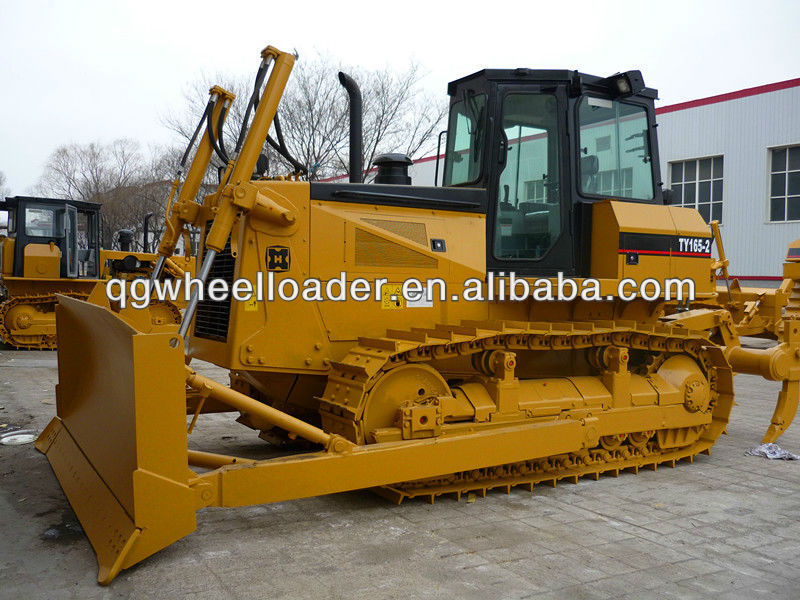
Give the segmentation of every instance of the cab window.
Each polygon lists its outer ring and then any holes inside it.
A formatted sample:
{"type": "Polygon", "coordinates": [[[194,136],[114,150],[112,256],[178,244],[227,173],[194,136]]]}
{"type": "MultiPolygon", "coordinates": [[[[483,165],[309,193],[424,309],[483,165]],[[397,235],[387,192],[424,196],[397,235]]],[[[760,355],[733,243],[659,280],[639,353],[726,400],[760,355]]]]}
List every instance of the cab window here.
{"type": "Polygon", "coordinates": [[[653,199],[653,167],[649,144],[647,113],[644,107],[614,100],[592,97],[582,97],[578,109],[580,132],[579,184],[583,195],[642,200],[653,199]]]}
{"type": "Polygon", "coordinates": [[[49,208],[27,208],[25,211],[25,235],[35,237],[45,237],[52,238],[56,237],[56,210],[49,208]]]}
{"type": "Polygon", "coordinates": [[[494,254],[496,258],[509,260],[518,259],[536,260],[545,256],[554,245],[562,230],[559,185],[559,154],[557,101],[555,96],[550,94],[511,93],[504,97],[502,123],[505,153],[504,165],[499,179],[498,200],[495,223],[494,254]]]}
{"type": "Polygon", "coordinates": [[[14,231],[13,210],[0,210],[0,235],[10,236],[14,231]]]}
{"type": "Polygon", "coordinates": [[[460,100],[452,105],[450,113],[447,139],[443,186],[454,186],[475,183],[480,178],[485,146],[486,102],[486,95],[466,90],[460,100]]]}

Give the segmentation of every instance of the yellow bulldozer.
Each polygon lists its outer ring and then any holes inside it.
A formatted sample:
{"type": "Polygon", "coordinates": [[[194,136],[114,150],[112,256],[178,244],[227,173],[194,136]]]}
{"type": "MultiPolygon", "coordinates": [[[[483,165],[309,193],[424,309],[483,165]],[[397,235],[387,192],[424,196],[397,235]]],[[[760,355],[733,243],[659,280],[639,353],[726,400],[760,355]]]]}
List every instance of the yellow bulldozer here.
{"type": "MultiPolygon", "coordinates": [[[[0,212],[5,213],[5,232],[0,237],[0,342],[19,349],[53,349],[56,345],[56,321],[55,316],[56,294],[86,300],[96,289],[101,297],[101,290],[109,279],[118,278],[126,280],[150,275],[156,256],[148,252],[132,252],[124,236],[133,237],[126,229],[118,232],[123,246],[119,251],[100,248],[101,204],[85,201],[25,196],[16,196],[0,200],[0,212]]],[[[152,303],[148,308],[152,323],[157,326],[178,323],[181,316],[177,306],[167,301],[152,303]]],[[[193,271],[194,257],[188,256],[172,256],[169,263],[173,277],[180,277],[185,270],[193,271]]]]}
{"type": "Polygon", "coordinates": [[[359,91],[346,77],[351,105],[351,182],[308,182],[298,172],[271,179],[253,176],[265,140],[288,157],[275,116],[296,57],[267,46],[235,149],[226,152],[221,129],[234,96],[212,87],[200,144],[179,195],[171,206],[152,281],[157,282],[176,241],[190,225],[202,228],[200,282],[261,282],[280,297],[219,300],[194,289],[179,329],[143,332],[114,308],[61,295],[57,309],[58,359],[57,414],[38,440],[97,554],[100,584],[194,530],[200,508],[261,504],[368,487],[393,500],[526,487],[687,461],[708,452],[725,429],[734,400],[733,372],[757,374],[784,383],[765,441],[773,441],[790,425],[797,407],[800,372],[800,329],[792,293],[800,271],[791,251],[781,289],[750,291],[717,283],[716,272],[728,268],[718,236],[693,209],[665,204],[660,180],[653,91],[636,70],[602,78],[565,70],[485,70],[449,83],[450,113],[441,187],[410,186],[401,161],[386,161],[372,184],[360,183],[359,91]],[[305,440],[304,451],[252,458],[195,450],[190,439],[211,412],[227,412],[266,439],[305,440]],[[214,152],[227,160],[218,189],[197,202],[193,196],[214,152]],[[191,365],[196,358],[230,370],[229,386],[202,376],[191,365]],[[741,346],[739,330],[779,340],[773,348],[759,350],[741,346]],[[691,279],[694,298],[677,298],[659,281],[691,279]],[[349,289],[347,296],[318,298],[308,280],[349,289]],[[563,283],[566,276],[582,291],[544,300],[540,293],[563,283]],[[512,301],[507,294],[524,286],[530,292],[512,301]],[[381,282],[367,292],[362,280],[381,282]],[[410,293],[416,279],[425,293],[410,293]]]}

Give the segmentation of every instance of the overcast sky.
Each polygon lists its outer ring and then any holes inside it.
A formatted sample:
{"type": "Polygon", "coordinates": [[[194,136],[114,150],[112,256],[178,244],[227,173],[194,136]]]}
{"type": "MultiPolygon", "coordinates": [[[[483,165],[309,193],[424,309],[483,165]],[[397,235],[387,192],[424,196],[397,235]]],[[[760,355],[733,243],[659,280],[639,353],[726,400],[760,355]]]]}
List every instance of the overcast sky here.
{"type": "Polygon", "coordinates": [[[12,194],[26,193],[36,183],[49,154],[59,145],[131,137],[145,144],[173,141],[162,120],[167,111],[180,109],[187,84],[207,72],[255,73],[261,49],[268,44],[306,56],[318,51],[351,66],[404,68],[410,59],[417,59],[427,74],[423,85],[445,97],[446,82],[483,68],[568,68],[599,75],[640,68],[648,85],[658,89],[664,105],[800,76],[800,1],[659,2],[507,1],[414,2],[409,0],[356,2],[268,1],[115,2],[111,0],[58,2],[0,0],[0,77],[4,86],[0,101],[0,170],[6,174],[12,194]]]}

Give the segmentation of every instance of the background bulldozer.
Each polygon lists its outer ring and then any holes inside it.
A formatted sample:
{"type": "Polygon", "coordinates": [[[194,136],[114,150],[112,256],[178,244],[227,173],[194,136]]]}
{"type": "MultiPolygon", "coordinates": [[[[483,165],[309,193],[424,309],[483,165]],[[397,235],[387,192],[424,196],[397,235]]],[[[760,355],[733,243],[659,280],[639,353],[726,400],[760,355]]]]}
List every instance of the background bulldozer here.
{"type": "MultiPolygon", "coordinates": [[[[110,250],[100,248],[100,233],[101,205],[96,203],[61,199],[18,196],[0,201],[0,211],[5,212],[7,220],[5,235],[0,235],[0,342],[22,349],[50,349],[56,346],[56,327],[55,316],[56,294],[82,299],[87,299],[95,288],[101,288],[111,277],[127,279],[150,275],[155,255],[145,252],[131,252],[129,248],[110,250]]],[[[180,313],[172,303],[152,303],[148,309],[153,325],[175,324],[180,320],[180,313]]],[[[180,276],[184,270],[193,271],[194,259],[190,256],[173,256],[170,262],[173,275],[180,276]]]]}
{"type": "MultiPolygon", "coordinates": [[[[776,292],[717,289],[715,271],[728,268],[722,249],[712,259],[713,233],[695,210],[663,204],[654,111],[655,90],[645,87],[638,70],[603,78],[570,71],[484,70],[449,84],[450,114],[442,187],[411,187],[392,164],[373,184],[306,182],[299,172],[271,180],[252,176],[295,59],[269,46],[264,52],[240,137],[229,155],[220,133],[233,96],[215,87],[202,121],[206,126],[184,184],[171,207],[153,278],[157,278],[188,225],[203,228],[201,280],[269,277],[277,286],[290,279],[383,278],[380,293],[360,301],[212,301],[195,290],[178,330],[146,333],[106,303],[105,307],[61,295],[57,313],[59,376],[56,416],[38,440],[98,555],[100,583],[196,529],[195,512],[204,507],[256,504],[369,487],[394,500],[533,485],[677,463],[708,451],[726,427],[734,399],[733,372],[753,373],[785,383],[764,441],[775,441],[795,416],[800,368],[800,327],[790,310],[797,263],[787,263],[785,285],[776,292]],[[261,460],[192,450],[188,433],[203,426],[203,414],[224,411],[271,442],[304,440],[303,450],[261,460]],[[531,282],[596,278],[599,299],[499,301],[512,273],[531,282]],[[638,286],[647,279],[692,278],[696,299],[671,299],[665,289],[627,301],[620,290],[623,280],[638,286]],[[448,296],[406,301],[400,285],[410,277],[446,282],[448,296]],[[227,163],[216,192],[194,201],[213,152],[227,163]],[[230,369],[230,386],[203,377],[190,367],[196,358],[230,369]],[[739,330],[777,338],[779,343],[766,351],[741,347],[739,330]],[[466,302],[463,295],[469,280],[486,284],[484,301],[466,302]]],[[[351,176],[358,180],[361,153],[357,119],[351,123],[351,176]]],[[[277,126],[274,146],[290,159],[277,126]]],[[[350,81],[351,106],[358,115],[358,93],[350,81]]]]}

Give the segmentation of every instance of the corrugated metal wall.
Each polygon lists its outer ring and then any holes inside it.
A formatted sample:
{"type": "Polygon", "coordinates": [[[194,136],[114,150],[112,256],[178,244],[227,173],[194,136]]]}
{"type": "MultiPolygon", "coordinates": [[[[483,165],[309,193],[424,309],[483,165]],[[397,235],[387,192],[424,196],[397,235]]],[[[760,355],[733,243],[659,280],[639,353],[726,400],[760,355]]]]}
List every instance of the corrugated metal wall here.
{"type": "Polygon", "coordinates": [[[800,144],[800,87],[787,89],[661,114],[657,116],[662,174],[666,187],[670,187],[668,162],[718,155],[724,155],[723,223],[721,230],[726,253],[731,263],[730,273],[743,276],[779,276],[788,243],[800,237],[800,222],[769,223],[769,147],[800,144]]]}

